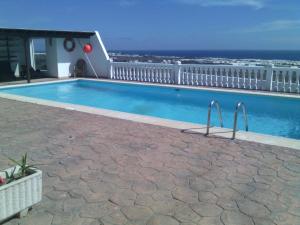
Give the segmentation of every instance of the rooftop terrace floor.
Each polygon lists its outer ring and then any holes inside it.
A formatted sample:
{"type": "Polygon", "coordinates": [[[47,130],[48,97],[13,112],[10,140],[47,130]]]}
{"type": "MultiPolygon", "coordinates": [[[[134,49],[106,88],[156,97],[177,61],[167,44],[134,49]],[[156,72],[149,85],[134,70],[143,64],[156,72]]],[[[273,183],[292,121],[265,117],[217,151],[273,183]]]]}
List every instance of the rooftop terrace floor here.
{"type": "Polygon", "coordinates": [[[188,225],[198,224],[239,225],[300,224],[300,151],[259,144],[212,137],[208,138],[198,134],[181,133],[179,130],[133,122],[62,109],[8,100],[0,98],[0,170],[8,167],[9,161],[6,157],[18,158],[27,151],[33,164],[44,164],[38,167],[43,170],[43,200],[31,210],[26,218],[9,220],[5,225],[23,224],[38,225],[60,225],[64,224],[81,225],[109,224],[188,225]]]}
{"type": "MultiPolygon", "coordinates": [[[[23,79],[24,80],[8,81],[5,82],[1,81],[0,83],[0,87],[3,86],[12,85],[27,84],[27,80],[23,79]]],[[[35,79],[31,79],[31,83],[44,82],[46,82],[58,80],[57,78],[37,78],[35,79]]]]}

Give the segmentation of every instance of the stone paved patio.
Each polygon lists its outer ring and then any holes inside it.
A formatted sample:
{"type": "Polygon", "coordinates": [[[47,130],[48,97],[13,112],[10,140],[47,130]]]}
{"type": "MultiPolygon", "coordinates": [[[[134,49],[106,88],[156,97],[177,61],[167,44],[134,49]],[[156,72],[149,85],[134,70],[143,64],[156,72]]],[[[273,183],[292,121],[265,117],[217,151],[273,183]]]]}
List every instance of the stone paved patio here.
{"type": "Polygon", "coordinates": [[[284,224],[295,225],[300,224],[300,151],[253,143],[227,140],[219,138],[206,138],[201,135],[182,133],[178,130],[114,119],[94,115],[2,99],[0,99],[0,168],[5,169],[9,163],[6,156],[17,158],[28,151],[32,163],[43,163],[40,167],[44,172],[43,183],[43,201],[34,207],[26,218],[9,220],[6,225],[22,224],[39,225],[59,225],[63,224],[82,225],[110,224],[185,225],[203,224],[212,225],[261,225],[284,224]]]}

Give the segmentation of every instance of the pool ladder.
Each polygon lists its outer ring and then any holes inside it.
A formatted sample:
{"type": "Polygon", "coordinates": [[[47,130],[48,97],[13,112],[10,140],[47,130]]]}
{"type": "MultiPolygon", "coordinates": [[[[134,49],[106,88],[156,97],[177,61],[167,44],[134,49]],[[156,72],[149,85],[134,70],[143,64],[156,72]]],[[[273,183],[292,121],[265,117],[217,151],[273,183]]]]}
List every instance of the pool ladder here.
{"type": "MultiPolygon", "coordinates": [[[[246,107],[244,103],[242,102],[238,102],[236,105],[234,116],[234,120],[233,131],[232,139],[235,139],[237,129],[237,125],[238,113],[240,109],[241,108],[242,108],[244,121],[245,129],[247,132],[248,130],[248,119],[246,107]]],[[[212,100],[209,105],[208,108],[208,112],[207,125],[206,134],[204,135],[208,136],[209,135],[211,116],[211,111],[213,106],[215,106],[218,112],[218,116],[221,128],[222,126],[223,128],[223,120],[222,116],[221,109],[219,102],[215,100],[212,100]]]]}
{"type": "Polygon", "coordinates": [[[244,120],[245,129],[248,133],[248,120],[247,111],[244,103],[242,102],[238,102],[236,106],[235,112],[234,115],[234,119],[233,134],[232,139],[235,139],[236,132],[237,126],[237,121],[239,109],[242,107],[243,112],[243,116],[244,120]]]}
{"type": "Polygon", "coordinates": [[[211,117],[211,111],[213,106],[215,106],[218,112],[219,122],[220,122],[220,126],[223,127],[223,122],[221,110],[220,104],[216,100],[212,100],[209,105],[208,108],[208,114],[207,125],[206,134],[204,135],[208,136],[209,134],[210,125],[211,117]]]}

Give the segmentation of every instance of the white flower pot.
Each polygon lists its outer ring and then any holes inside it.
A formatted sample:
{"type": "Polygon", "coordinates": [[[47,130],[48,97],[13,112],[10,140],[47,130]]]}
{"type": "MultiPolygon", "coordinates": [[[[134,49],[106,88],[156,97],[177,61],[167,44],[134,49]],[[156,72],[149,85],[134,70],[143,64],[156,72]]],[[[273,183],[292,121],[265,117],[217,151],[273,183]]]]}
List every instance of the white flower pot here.
{"type": "MultiPolygon", "coordinates": [[[[7,184],[0,186],[0,222],[31,207],[35,204],[41,201],[42,197],[42,171],[34,169],[35,173],[7,184]]],[[[9,174],[13,170],[14,167],[6,170],[9,174]]],[[[0,172],[1,177],[5,178],[5,172],[0,172]]],[[[19,167],[15,170],[18,171],[19,167]]]]}

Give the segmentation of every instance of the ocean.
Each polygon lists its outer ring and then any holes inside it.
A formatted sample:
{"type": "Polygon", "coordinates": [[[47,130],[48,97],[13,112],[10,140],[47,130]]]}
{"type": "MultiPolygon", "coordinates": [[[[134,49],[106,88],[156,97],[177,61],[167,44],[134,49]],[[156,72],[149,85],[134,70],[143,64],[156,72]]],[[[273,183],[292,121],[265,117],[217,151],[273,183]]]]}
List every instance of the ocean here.
{"type": "Polygon", "coordinates": [[[274,60],[281,60],[300,61],[300,50],[114,50],[108,52],[117,53],[128,54],[132,55],[155,56],[169,56],[189,58],[215,58],[238,59],[251,59],[274,60]]]}

